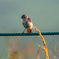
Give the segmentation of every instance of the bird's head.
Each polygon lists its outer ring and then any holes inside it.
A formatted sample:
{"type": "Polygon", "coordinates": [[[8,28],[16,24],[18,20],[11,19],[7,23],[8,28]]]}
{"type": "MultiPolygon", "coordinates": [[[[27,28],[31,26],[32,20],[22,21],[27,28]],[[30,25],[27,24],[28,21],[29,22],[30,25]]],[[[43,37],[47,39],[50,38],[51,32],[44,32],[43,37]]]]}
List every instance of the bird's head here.
{"type": "Polygon", "coordinates": [[[25,15],[23,15],[20,17],[24,20],[28,18],[28,16],[24,14],[25,15]]]}

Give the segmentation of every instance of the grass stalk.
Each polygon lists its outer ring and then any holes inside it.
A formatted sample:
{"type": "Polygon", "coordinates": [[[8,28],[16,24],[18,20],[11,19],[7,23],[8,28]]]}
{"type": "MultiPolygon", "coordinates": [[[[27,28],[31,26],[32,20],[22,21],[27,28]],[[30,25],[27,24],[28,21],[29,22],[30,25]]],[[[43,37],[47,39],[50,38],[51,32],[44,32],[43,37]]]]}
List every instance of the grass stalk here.
{"type": "Polygon", "coordinates": [[[42,46],[38,45],[40,47],[43,49],[45,53],[46,57],[46,59],[49,59],[47,46],[44,38],[41,33],[37,28],[33,26],[33,28],[38,34],[39,32],[40,38],[41,38],[44,45],[44,46],[41,47],[42,46]]]}

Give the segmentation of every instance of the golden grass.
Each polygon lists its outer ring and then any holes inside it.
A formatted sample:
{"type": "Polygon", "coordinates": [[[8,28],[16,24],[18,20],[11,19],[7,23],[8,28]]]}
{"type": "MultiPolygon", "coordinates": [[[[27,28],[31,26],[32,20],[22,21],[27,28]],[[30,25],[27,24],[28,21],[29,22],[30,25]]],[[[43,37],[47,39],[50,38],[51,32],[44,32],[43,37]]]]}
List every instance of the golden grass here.
{"type": "Polygon", "coordinates": [[[47,46],[44,38],[41,33],[37,28],[33,26],[33,28],[38,34],[39,32],[40,38],[41,38],[44,45],[45,46],[43,46],[37,45],[44,50],[46,57],[46,59],[49,59],[47,46]]]}

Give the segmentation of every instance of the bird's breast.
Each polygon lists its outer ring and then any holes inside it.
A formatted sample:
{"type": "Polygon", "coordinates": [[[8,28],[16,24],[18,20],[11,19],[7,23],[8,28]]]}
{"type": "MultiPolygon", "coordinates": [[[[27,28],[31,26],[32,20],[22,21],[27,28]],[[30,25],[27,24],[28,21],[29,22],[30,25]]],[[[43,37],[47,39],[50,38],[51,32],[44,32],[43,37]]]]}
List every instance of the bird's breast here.
{"type": "Polygon", "coordinates": [[[25,28],[29,28],[28,21],[27,21],[23,23],[23,25],[25,28]]]}
{"type": "Polygon", "coordinates": [[[33,25],[31,22],[27,21],[24,23],[23,22],[23,26],[27,29],[32,29],[33,25]]]}

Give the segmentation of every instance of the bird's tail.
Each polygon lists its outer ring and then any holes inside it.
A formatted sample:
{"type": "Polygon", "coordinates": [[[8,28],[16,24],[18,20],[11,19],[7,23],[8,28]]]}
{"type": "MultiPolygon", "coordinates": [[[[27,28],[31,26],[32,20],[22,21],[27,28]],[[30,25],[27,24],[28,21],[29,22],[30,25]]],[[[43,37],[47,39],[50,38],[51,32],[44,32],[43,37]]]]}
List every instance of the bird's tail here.
{"type": "Polygon", "coordinates": [[[26,32],[28,33],[32,33],[32,29],[27,29],[26,32]]]}

